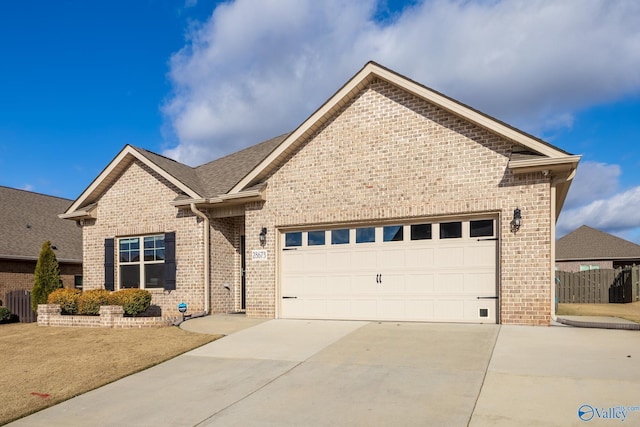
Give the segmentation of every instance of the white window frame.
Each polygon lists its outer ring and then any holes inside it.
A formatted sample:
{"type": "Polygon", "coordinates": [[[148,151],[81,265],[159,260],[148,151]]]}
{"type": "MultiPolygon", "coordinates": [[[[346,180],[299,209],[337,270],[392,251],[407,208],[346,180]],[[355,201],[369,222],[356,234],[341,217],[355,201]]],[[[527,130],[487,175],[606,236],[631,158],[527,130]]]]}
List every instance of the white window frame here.
{"type": "MultiPolygon", "coordinates": [[[[165,238],[165,234],[150,234],[152,235],[128,236],[118,238],[118,252],[117,256],[118,264],[118,289],[136,289],[135,287],[126,288],[122,287],[122,277],[121,268],[122,266],[135,265],[139,266],[139,281],[137,289],[163,289],[163,286],[151,287],[146,288],[145,277],[145,267],[148,265],[164,264],[166,259],[166,246],[164,242],[165,238]],[[162,250],[163,250],[164,258],[160,260],[145,261],[145,246],[144,248],[145,238],[161,238],[163,243],[162,250]],[[121,260],[121,240],[139,239],[138,254],[138,261],[133,261],[125,262],[121,260]]],[[[154,246],[154,257],[156,256],[155,252],[158,248],[154,246]]]]}

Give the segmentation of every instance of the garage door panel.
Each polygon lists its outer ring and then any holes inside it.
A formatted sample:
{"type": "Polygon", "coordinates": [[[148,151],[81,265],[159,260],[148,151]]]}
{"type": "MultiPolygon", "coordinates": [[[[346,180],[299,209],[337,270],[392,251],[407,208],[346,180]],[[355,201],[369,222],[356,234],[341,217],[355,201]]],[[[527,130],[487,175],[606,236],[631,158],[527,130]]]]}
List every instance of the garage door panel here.
{"type": "Polygon", "coordinates": [[[379,299],[378,304],[378,318],[383,319],[399,319],[404,318],[405,314],[405,301],[396,299],[379,299]]]}
{"type": "Polygon", "coordinates": [[[473,245],[465,248],[464,265],[465,267],[486,266],[495,268],[496,263],[496,259],[495,246],[491,247],[487,247],[487,245],[478,245],[480,246],[473,245]]]}
{"type": "Polygon", "coordinates": [[[344,250],[336,250],[338,251],[327,252],[327,263],[326,268],[329,270],[339,272],[347,272],[351,270],[352,261],[351,258],[351,252],[344,250]]]}
{"type": "Polygon", "coordinates": [[[433,223],[436,231],[433,236],[422,234],[412,241],[411,228],[405,225],[402,240],[386,241],[388,234],[384,234],[381,226],[376,229],[376,242],[356,243],[353,239],[354,231],[351,227],[352,241],[348,244],[307,246],[306,235],[303,231],[303,244],[294,250],[281,251],[280,296],[293,296],[298,298],[283,299],[279,316],[293,318],[436,321],[489,323],[496,321],[496,302],[497,241],[488,236],[487,241],[468,237],[469,225],[463,222],[463,238],[439,239],[437,223],[433,223]]]}
{"type": "Polygon", "coordinates": [[[282,256],[282,269],[289,274],[292,273],[302,273],[306,271],[305,266],[305,259],[307,254],[303,252],[293,251],[288,251],[287,256],[282,256]]]}
{"type": "Polygon", "coordinates": [[[405,308],[405,315],[408,320],[432,320],[434,317],[434,300],[430,299],[428,300],[415,298],[407,300],[405,308]]]}
{"type": "Polygon", "coordinates": [[[452,247],[442,247],[437,249],[436,256],[436,264],[439,268],[442,267],[459,267],[464,264],[464,247],[458,246],[454,246],[452,247]]]}
{"type": "Polygon", "coordinates": [[[464,305],[464,301],[457,299],[453,299],[441,298],[443,299],[438,299],[435,305],[435,319],[445,321],[461,321],[464,317],[465,309],[464,305]]]}
{"type": "Polygon", "coordinates": [[[361,295],[374,294],[376,293],[377,285],[375,278],[375,276],[371,274],[365,275],[356,275],[352,276],[352,284],[351,289],[347,292],[352,295],[361,295]]]}
{"type": "Polygon", "coordinates": [[[405,266],[406,258],[404,248],[392,248],[379,249],[379,258],[378,263],[376,267],[383,270],[390,269],[403,269],[405,266]]]}
{"type": "Polygon", "coordinates": [[[352,252],[351,256],[350,265],[350,270],[367,271],[374,271],[378,263],[378,253],[374,250],[363,250],[358,248],[352,252]]]}
{"type": "Polygon", "coordinates": [[[377,300],[373,298],[369,299],[356,299],[352,300],[351,312],[350,319],[362,319],[373,320],[378,319],[378,307],[377,300]]]}
{"type": "Polygon", "coordinates": [[[495,296],[495,292],[496,286],[494,273],[490,272],[468,273],[465,275],[464,286],[464,294],[472,294],[478,296],[495,296]]]}
{"type": "Polygon", "coordinates": [[[432,294],[434,291],[434,274],[420,274],[415,273],[411,274],[407,274],[406,279],[406,292],[410,294],[432,294]]]}
{"type": "Polygon", "coordinates": [[[306,272],[311,271],[327,271],[327,256],[326,252],[321,252],[317,251],[311,252],[312,251],[305,253],[304,261],[300,264],[302,264],[301,269],[306,272]]]}
{"type": "Polygon", "coordinates": [[[376,289],[378,294],[385,295],[391,295],[404,294],[406,291],[405,281],[406,277],[404,274],[381,274],[380,281],[376,289]]]}
{"type": "Polygon", "coordinates": [[[459,294],[464,292],[464,274],[460,273],[441,273],[436,276],[436,280],[434,288],[434,291],[440,293],[455,293],[459,294]]]}
{"type": "Polygon", "coordinates": [[[405,265],[408,270],[419,270],[427,268],[431,268],[435,265],[435,261],[434,256],[435,250],[431,247],[423,247],[419,248],[414,248],[405,250],[406,256],[406,263],[405,265]]]}

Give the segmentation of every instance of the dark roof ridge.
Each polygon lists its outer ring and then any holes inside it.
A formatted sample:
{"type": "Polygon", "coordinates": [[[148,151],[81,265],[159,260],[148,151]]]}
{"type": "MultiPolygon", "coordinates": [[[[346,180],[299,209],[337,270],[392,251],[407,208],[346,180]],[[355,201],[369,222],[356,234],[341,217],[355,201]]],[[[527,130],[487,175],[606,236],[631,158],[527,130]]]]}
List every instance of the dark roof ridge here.
{"type": "Polygon", "coordinates": [[[18,188],[11,187],[3,185],[0,185],[0,188],[2,188],[15,191],[19,191],[35,195],[54,198],[71,202],[73,202],[73,199],[71,199],[64,197],[47,194],[18,188]]]}

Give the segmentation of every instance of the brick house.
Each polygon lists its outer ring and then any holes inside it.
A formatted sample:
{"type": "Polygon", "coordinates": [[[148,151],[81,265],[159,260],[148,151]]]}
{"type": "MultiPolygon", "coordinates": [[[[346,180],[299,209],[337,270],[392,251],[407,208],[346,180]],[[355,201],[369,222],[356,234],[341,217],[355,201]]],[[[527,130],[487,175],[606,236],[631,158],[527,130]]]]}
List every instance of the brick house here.
{"type": "Polygon", "coordinates": [[[575,272],[596,269],[611,269],[640,264],[640,246],[634,243],[588,226],[584,225],[557,240],[556,245],[556,268],[561,271],[575,272]]]}
{"type": "Polygon", "coordinates": [[[58,214],[69,207],[73,201],[66,199],[0,186],[0,257],[0,299],[3,305],[7,305],[7,295],[14,291],[30,291],[34,284],[34,272],[42,244],[47,240],[51,241],[59,264],[62,280],[65,287],[82,286],[82,230],[73,223],[59,219],[58,214]]]}
{"type": "Polygon", "coordinates": [[[549,325],[550,321],[554,264],[555,224],[580,158],[568,153],[374,63],[370,62],[294,131],[194,168],[133,146],[126,146],[61,217],[76,221],[84,228],[84,288],[148,287],[164,315],[175,316],[178,302],[186,302],[191,313],[245,311],[249,317],[436,321],[549,325]]]}

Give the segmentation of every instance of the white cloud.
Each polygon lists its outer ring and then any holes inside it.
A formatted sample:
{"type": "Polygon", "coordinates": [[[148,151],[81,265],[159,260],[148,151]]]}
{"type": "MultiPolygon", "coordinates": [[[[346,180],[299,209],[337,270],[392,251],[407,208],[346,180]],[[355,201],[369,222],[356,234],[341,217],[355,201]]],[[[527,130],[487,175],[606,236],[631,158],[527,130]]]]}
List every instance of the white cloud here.
{"type": "Polygon", "coordinates": [[[392,20],[382,24],[374,21],[377,5],[374,0],[326,1],[309,0],[265,1],[238,0],[218,5],[209,20],[189,33],[188,44],[171,58],[169,75],[175,90],[162,108],[178,147],[165,151],[166,155],[190,164],[198,164],[295,128],[369,60],[374,60],[411,78],[523,129],[536,133],[572,125],[574,111],[640,91],[640,1],[570,0],[559,2],[543,0],[483,1],[426,1],[406,8],[392,20]]]}
{"type": "Polygon", "coordinates": [[[595,200],[586,205],[563,211],[557,225],[559,236],[577,228],[582,225],[587,225],[608,232],[625,235],[626,233],[635,235],[636,230],[640,225],[640,217],[637,212],[640,212],[640,187],[635,187],[607,198],[595,200]]]}
{"type": "Polygon", "coordinates": [[[27,191],[33,191],[35,187],[31,184],[30,184],[26,183],[28,184],[24,184],[21,189],[27,191]]]}
{"type": "Polygon", "coordinates": [[[564,207],[565,210],[570,209],[589,204],[593,201],[604,199],[611,197],[618,191],[621,169],[619,165],[588,161],[581,161],[578,168],[576,175],[570,187],[564,207]]]}

